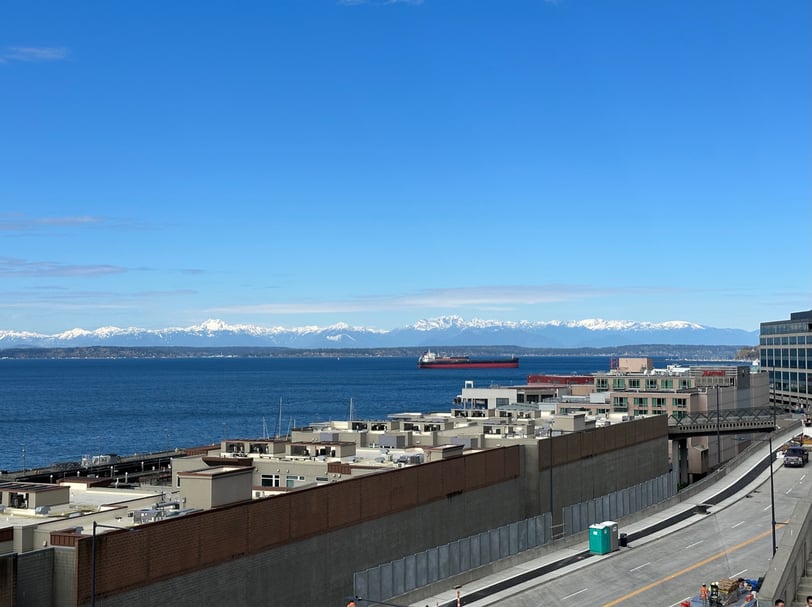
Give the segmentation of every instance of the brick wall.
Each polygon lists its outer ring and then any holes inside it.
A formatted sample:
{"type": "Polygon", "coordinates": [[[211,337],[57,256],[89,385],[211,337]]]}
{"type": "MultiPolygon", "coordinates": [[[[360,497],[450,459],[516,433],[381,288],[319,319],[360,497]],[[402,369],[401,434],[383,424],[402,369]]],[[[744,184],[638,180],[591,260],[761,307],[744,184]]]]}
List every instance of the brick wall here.
{"type": "Polygon", "coordinates": [[[0,555],[0,607],[16,607],[17,554],[7,554],[5,555],[0,555]]]}
{"type": "MultiPolygon", "coordinates": [[[[274,548],[381,518],[412,511],[421,506],[517,478],[519,474],[519,447],[512,446],[407,468],[393,470],[278,496],[160,522],[138,528],[136,532],[116,531],[101,534],[96,537],[96,596],[104,596],[274,548]]],[[[89,602],[91,571],[91,538],[85,537],[78,541],[76,603],[89,602]]]]}
{"type": "Polygon", "coordinates": [[[627,423],[617,424],[597,429],[572,433],[546,439],[538,444],[538,470],[547,470],[551,464],[555,467],[578,462],[585,459],[629,448],[650,441],[663,442],[667,435],[667,416],[656,416],[627,423]],[[550,457],[546,440],[551,440],[552,461],[550,457]]]}

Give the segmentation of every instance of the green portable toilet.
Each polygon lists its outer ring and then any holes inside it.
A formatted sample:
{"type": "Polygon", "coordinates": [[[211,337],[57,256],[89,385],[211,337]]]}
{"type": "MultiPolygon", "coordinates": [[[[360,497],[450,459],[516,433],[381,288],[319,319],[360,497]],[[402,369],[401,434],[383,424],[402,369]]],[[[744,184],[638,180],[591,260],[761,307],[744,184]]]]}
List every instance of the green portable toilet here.
{"type": "Polygon", "coordinates": [[[608,554],[611,550],[611,529],[606,525],[602,523],[591,525],[589,529],[589,549],[592,554],[608,554]]]}

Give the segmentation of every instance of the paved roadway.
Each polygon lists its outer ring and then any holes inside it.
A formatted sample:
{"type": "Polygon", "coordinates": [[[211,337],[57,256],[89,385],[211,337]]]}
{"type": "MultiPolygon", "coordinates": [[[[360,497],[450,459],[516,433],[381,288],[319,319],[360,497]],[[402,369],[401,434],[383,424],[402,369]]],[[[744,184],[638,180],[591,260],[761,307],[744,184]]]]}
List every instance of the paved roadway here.
{"type": "MultiPolygon", "coordinates": [[[[701,584],[728,577],[760,578],[767,569],[772,553],[770,479],[769,468],[738,493],[710,508],[709,514],[698,514],[672,527],[631,542],[628,547],[607,555],[593,555],[578,562],[493,594],[483,590],[489,582],[467,585],[461,589],[462,605],[476,607],[495,605],[502,607],[537,607],[541,605],[593,606],[644,606],[660,607],[679,606],[680,602],[697,593],[701,584]]],[[[776,520],[776,543],[780,544],[785,521],[789,518],[799,498],[812,494],[812,463],[803,468],[784,468],[779,457],[774,464],[774,485],[776,520]]],[[[567,556],[567,550],[555,555],[529,562],[523,566],[501,574],[499,580],[539,567],[567,556]]],[[[690,501],[661,514],[659,518],[690,508],[690,503],[699,503],[725,488],[718,483],[690,501]]],[[[413,605],[446,605],[453,595],[444,594],[413,605]]],[[[625,528],[621,525],[620,532],[632,532],[657,522],[649,519],[625,528]]],[[[764,443],[755,458],[766,456],[768,443],[764,443]]],[[[588,544],[569,551],[573,556],[588,549],[588,544]]]]}

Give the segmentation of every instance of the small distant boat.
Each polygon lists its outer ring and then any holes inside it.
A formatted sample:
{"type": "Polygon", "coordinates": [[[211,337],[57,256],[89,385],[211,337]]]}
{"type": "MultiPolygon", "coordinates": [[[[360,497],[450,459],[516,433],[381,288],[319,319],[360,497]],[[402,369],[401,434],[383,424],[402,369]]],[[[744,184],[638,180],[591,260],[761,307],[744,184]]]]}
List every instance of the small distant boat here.
{"type": "Polygon", "coordinates": [[[449,356],[439,355],[429,350],[422,354],[418,360],[418,367],[423,368],[446,369],[464,369],[487,368],[517,368],[519,365],[519,357],[513,356],[498,358],[474,358],[467,356],[449,356]]]}

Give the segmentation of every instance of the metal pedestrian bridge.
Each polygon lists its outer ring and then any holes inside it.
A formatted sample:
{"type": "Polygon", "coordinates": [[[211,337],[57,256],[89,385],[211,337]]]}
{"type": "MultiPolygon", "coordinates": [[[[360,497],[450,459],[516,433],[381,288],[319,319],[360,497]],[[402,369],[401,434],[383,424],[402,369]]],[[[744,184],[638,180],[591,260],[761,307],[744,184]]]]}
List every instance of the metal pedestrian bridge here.
{"type": "Polygon", "coordinates": [[[686,413],[684,415],[672,414],[668,416],[668,433],[669,439],[676,440],[699,436],[705,436],[719,434],[738,434],[750,432],[772,432],[776,426],[776,412],[774,407],[764,407],[745,409],[726,409],[686,413]]]}

